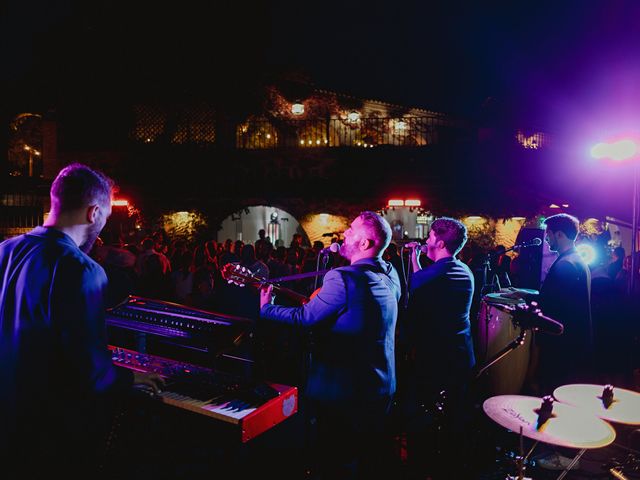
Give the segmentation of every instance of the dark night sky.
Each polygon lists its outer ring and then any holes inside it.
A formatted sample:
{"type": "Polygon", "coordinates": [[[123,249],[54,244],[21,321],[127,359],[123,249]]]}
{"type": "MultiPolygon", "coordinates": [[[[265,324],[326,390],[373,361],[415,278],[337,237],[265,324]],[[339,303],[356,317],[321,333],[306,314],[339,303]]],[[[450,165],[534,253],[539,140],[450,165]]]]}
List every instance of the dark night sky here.
{"type": "MultiPolygon", "coordinates": [[[[509,126],[539,127],[558,136],[556,173],[585,171],[574,183],[577,190],[597,186],[605,168],[584,163],[588,145],[612,133],[639,129],[640,92],[640,1],[628,0],[453,1],[449,2],[363,0],[204,2],[183,1],[165,5],[145,0],[81,1],[10,0],[2,5],[0,82],[14,108],[21,110],[44,105],[99,104],[105,113],[113,101],[150,97],[161,101],[196,96],[223,99],[245,96],[257,78],[292,69],[306,72],[318,87],[370,98],[473,116],[480,114],[489,97],[495,113],[509,126]]],[[[621,168],[612,182],[624,181],[626,175],[621,168]]]]}
{"type": "Polygon", "coordinates": [[[447,2],[333,1],[315,2],[285,1],[263,2],[178,2],[164,7],[159,2],[10,0],[4,8],[2,31],[3,80],[15,85],[32,76],[63,84],[55,89],[59,99],[85,83],[109,83],[112,90],[128,93],[151,82],[167,94],[188,90],[206,89],[206,85],[223,81],[234,85],[245,76],[297,67],[307,72],[318,86],[363,96],[446,111],[475,113],[486,98],[491,96],[511,114],[547,124],[577,110],[620,102],[616,95],[615,71],[632,85],[640,84],[640,3],[633,0],[586,0],[507,2],[483,1],[447,2]]]}

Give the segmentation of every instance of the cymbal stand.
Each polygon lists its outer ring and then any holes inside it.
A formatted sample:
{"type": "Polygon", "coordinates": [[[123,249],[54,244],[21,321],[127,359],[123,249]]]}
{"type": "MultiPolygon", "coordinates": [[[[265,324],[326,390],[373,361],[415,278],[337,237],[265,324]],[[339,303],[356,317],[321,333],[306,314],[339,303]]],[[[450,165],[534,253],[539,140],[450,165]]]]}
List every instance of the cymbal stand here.
{"type": "Polygon", "coordinates": [[[507,480],[532,480],[528,477],[524,477],[525,465],[529,457],[537,445],[538,441],[535,442],[526,455],[523,455],[524,451],[523,446],[523,430],[521,425],[519,435],[519,454],[516,458],[517,477],[507,476],[507,480]]]}
{"type": "MultiPolygon", "coordinates": [[[[603,464],[603,467],[615,478],[622,480],[627,480],[627,477],[623,473],[630,472],[636,475],[640,472],[640,451],[637,450],[629,446],[614,442],[613,445],[627,452],[623,457],[618,456],[611,458],[607,464],[603,464]]],[[[640,438],[640,429],[634,429],[629,435],[628,440],[632,441],[634,436],[640,438]]]]}
{"type": "Polygon", "coordinates": [[[581,449],[578,453],[573,459],[570,463],[565,469],[557,478],[557,480],[562,480],[579,460],[584,454],[586,451],[586,449],[581,449]]]}

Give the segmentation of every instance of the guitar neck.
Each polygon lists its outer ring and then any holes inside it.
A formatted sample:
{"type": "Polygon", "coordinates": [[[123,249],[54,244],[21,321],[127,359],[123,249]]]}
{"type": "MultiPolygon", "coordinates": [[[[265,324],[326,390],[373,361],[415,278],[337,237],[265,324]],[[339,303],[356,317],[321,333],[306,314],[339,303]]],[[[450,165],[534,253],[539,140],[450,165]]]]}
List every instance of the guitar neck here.
{"type": "MultiPolygon", "coordinates": [[[[257,289],[261,289],[265,285],[270,284],[267,280],[255,275],[248,269],[239,265],[228,263],[221,270],[222,277],[231,283],[242,286],[246,285],[251,286],[257,289]]],[[[271,284],[275,293],[284,295],[302,305],[308,303],[310,299],[306,296],[287,288],[275,284],[271,284]]]]}
{"type": "Polygon", "coordinates": [[[273,285],[273,290],[276,294],[280,294],[284,295],[302,305],[303,305],[309,302],[309,298],[306,296],[287,288],[277,285],[273,285]]]}

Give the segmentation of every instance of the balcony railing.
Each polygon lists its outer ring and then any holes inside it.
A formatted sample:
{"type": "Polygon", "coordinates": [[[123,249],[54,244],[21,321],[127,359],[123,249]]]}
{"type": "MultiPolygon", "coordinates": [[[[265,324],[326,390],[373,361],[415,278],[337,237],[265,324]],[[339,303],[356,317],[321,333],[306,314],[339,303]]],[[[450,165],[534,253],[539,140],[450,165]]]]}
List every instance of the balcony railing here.
{"type": "Polygon", "coordinates": [[[371,148],[382,145],[419,147],[439,143],[442,131],[454,126],[454,122],[443,117],[382,118],[377,117],[367,118],[360,118],[355,121],[336,118],[305,120],[270,120],[264,119],[252,120],[238,126],[236,130],[236,148],[244,149],[293,148],[350,147],[371,148]]]}
{"type": "Polygon", "coordinates": [[[35,206],[6,206],[2,205],[0,208],[0,228],[14,227],[25,228],[33,228],[41,224],[43,220],[43,208],[35,206]]]}

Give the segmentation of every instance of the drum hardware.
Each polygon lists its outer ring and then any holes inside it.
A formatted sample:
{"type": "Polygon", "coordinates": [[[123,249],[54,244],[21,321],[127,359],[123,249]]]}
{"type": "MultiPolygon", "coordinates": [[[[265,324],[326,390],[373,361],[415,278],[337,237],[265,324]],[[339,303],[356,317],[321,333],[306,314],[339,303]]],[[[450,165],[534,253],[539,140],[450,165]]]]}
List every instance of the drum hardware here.
{"type": "Polygon", "coordinates": [[[490,418],[503,427],[514,432],[518,431],[520,438],[520,456],[516,463],[518,477],[507,476],[507,479],[524,479],[524,465],[538,443],[541,442],[564,447],[581,449],[570,464],[559,476],[557,480],[561,480],[579,460],[587,449],[598,448],[611,444],[616,436],[615,431],[609,423],[576,407],[560,403],[554,403],[553,398],[549,396],[542,399],[533,397],[514,395],[502,395],[489,398],[483,404],[483,410],[490,418]],[[523,436],[536,440],[533,446],[525,456],[522,446],[523,436]]]}
{"type": "Polygon", "coordinates": [[[640,425],[640,393],[620,388],[615,388],[611,385],[571,384],[556,388],[553,393],[554,397],[561,402],[584,409],[607,421],[629,425],[640,425]]]}
{"type": "MultiPolygon", "coordinates": [[[[563,385],[555,389],[553,395],[559,401],[582,409],[587,412],[591,413],[604,420],[623,425],[640,425],[640,393],[608,385],[580,384],[563,385]]],[[[611,463],[603,466],[616,478],[626,478],[623,472],[627,471],[636,473],[640,472],[640,452],[617,443],[614,444],[630,452],[621,460],[614,458],[611,463]]],[[[636,430],[631,433],[632,437],[638,430],[636,430]]]]}
{"type": "Polygon", "coordinates": [[[501,350],[498,352],[482,366],[478,369],[474,376],[477,379],[486,371],[492,366],[503,358],[511,352],[525,343],[526,336],[527,330],[521,327],[520,334],[514,340],[501,350]]]}
{"type": "Polygon", "coordinates": [[[627,480],[627,477],[619,470],[615,468],[610,468],[609,471],[613,478],[620,480],[627,480]]]}
{"type": "Polygon", "coordinates": [[[616,436],[615,430],[609,423],[579,408],[558,402],[551,402],[552,407],[550,411],[545,404],[545,399],[535,397],[515,395],[502,395],[488,398],[483,404],[483,410],[490,418],[500,425],[514,432],[518,432],[522,428],[522,435],[537,441],[567,448],[584,449],[599,448],[611,444],[616,436]]]}
{"type": "Polygon", "coordinates": [[[495,292],[486,294],[483,298],[490,302],[501,304],[507,304],[516,305],[526,303],[526,300],[540,294],[537,290],[522,288],[509,287],[503,288],[495,292]]]}
{"type": "Polygon", "coordinates": [[[640,472],[640,456],[636,453],[628,453],[623,458],[612,458],[610,462],[602,465],[602,468],[610,473],[615,478],[625,480],[628,478],[625,474],[626,472],[633,474],[635,479],[640,472]]]}
{"type": "Polygon", "coordinates": [[[519,455],[515,459],[515,465],[517,474],[516,478],[509,475],[507,476],[507,480],[531,480],[531,477],[524,477],[524,474],[528,460],[535,448],[540,442],[536,441],[529,450],[526,455],[524,455],[523,434],[523,430],[522,425],[519,430],[519,455]]]}
{"type": "Polygon", "coordinates": [[[507,355],[525,343],[527,330],[540,330],[546,333],[557,335],[561,334],[563,330],[562,324],[550,318],[543,315],[536,302],[532,302],[529,304],[520,304],[515,306],[494,304],[491,307],[511,315],[514,326],[520,327],[520,334],[506,346],[491,357],[484,364],[477,368],[474,376],[477,379],[488,369],[507,355]]]}

